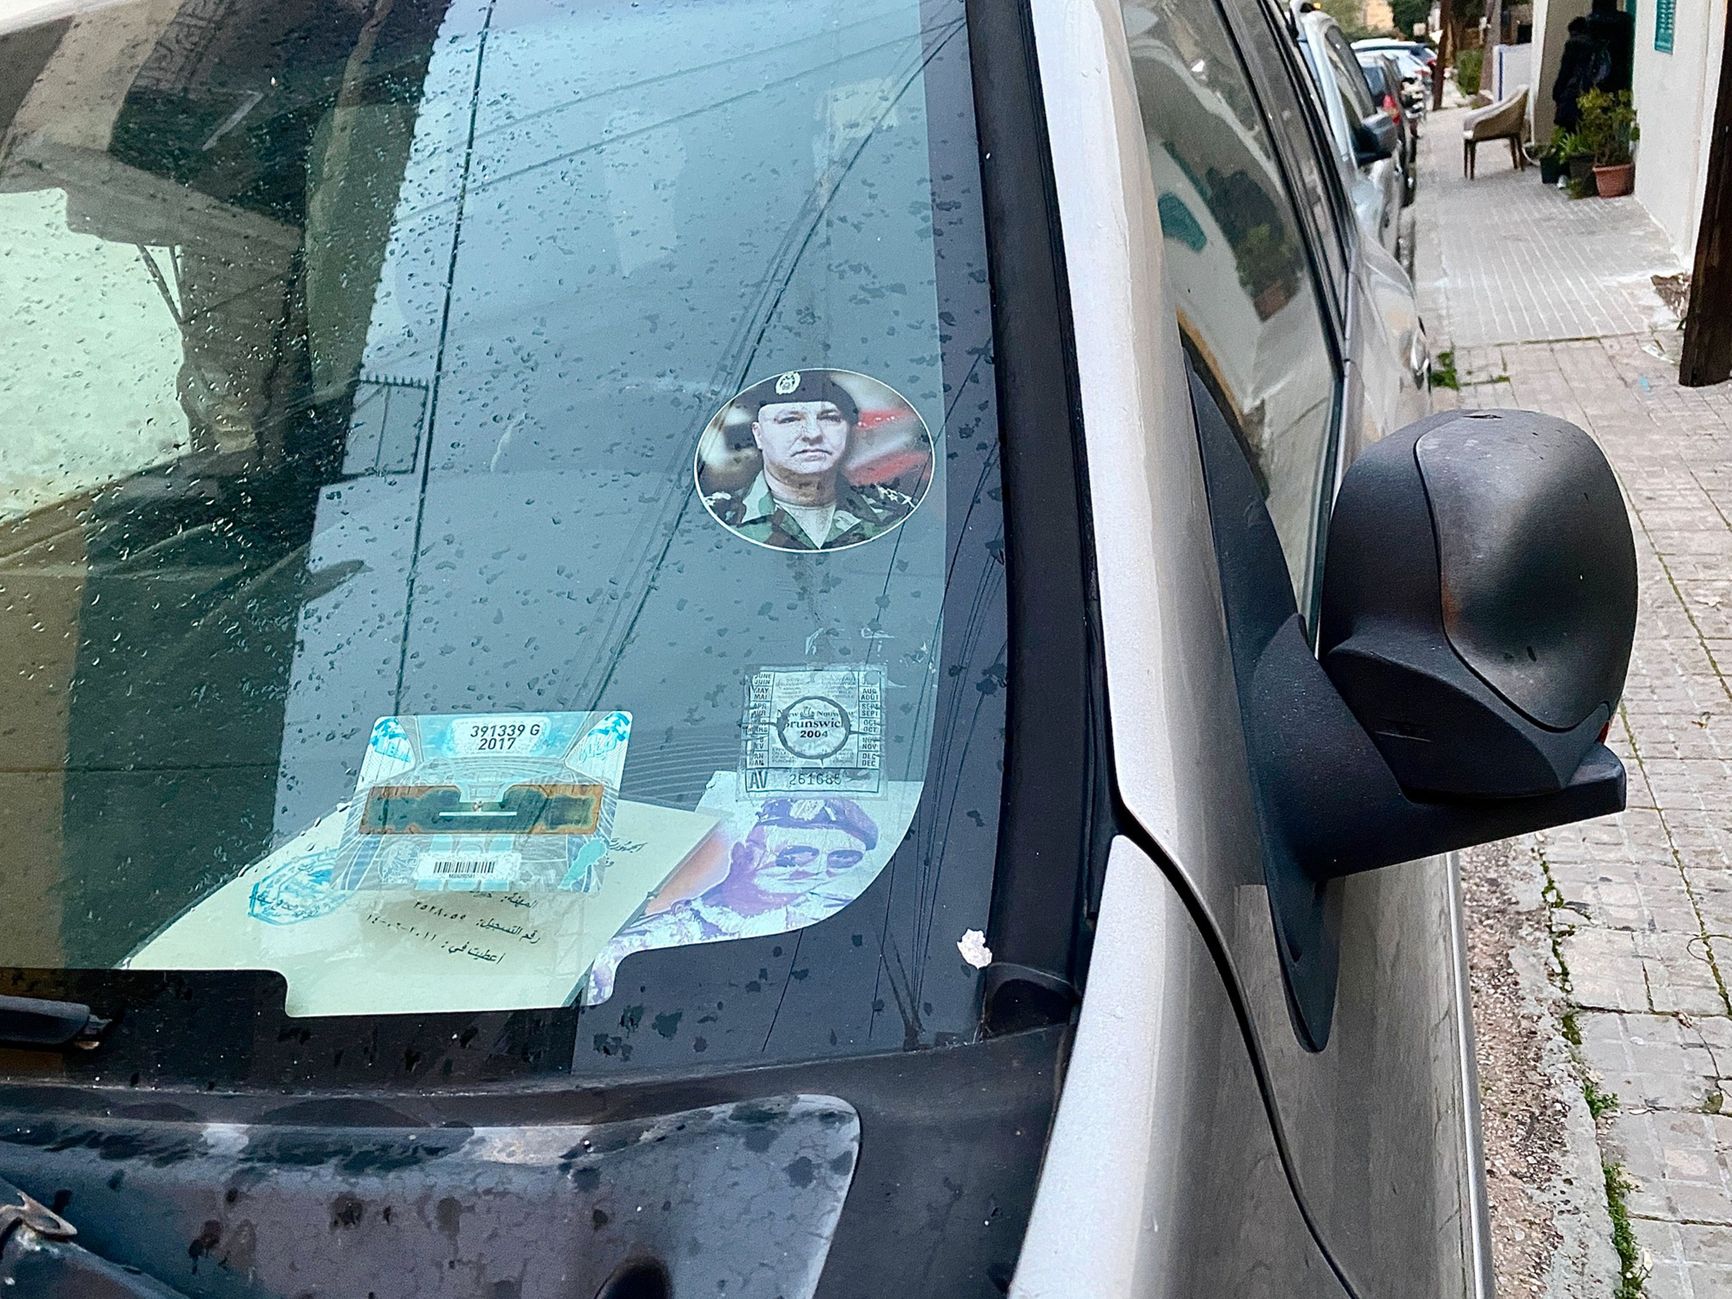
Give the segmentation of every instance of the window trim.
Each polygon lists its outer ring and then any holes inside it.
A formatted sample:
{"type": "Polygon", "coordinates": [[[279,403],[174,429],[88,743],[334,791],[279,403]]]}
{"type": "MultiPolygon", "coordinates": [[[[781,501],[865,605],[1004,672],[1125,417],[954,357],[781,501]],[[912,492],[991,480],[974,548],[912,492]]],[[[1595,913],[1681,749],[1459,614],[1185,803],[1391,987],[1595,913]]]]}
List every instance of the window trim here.
{"type": "Polygon", "coordinates": [[[1213,0],[1223,16],[1241,65],[1250,75],[1253,98],[1271,138],[1279,169],[1290,196],[1303,191],[1294,182],[1295,164],[1289,152],[1295,147],[1288,134],[1275,128],[1262,77],[1255,75],[1263,60],[1246,58],[1255,37],[1242,25],[1258,21],[1244,10],[1254,7],[1264,24],[1263,34],[1267,36],[1303,120],[1334,220],[1334,231],[1318,230],[1308,204],[1296,204],[1303,224],[1319,245],[1330,242],[1340,253],[1342,266],[1341,284],[1336,285],[1318,262],[1317,247],[1307,246],[1315,277],[1332,309],[1331,318],[1340,343],[1336,359],[1338,372],[1344,363],[1348,299],[1360,231],[1340,176],[1333,138],[1326,124],[1320,120],[1314,82],[1303,65],[1307,58],[1298,47],[1303,42],[1295,29],[1287,27],[1267,0],[1213,0]]]}
{"type": "Polygon", "coordinates": [[[1331,70],[1335,77],[1337,85],[1350,97],[1355,89],[1365,91],[1365,105],[1369,115],[1377,111],[1376,99],[1371,91],[1363,70],[1339,27],[1334,25],[1323,28],[1323,39],[1326,52],[1334,55],[1331,70]]]}
{"type": "MultiPolygon", "coordinates": [[[[1325,271],[1321,244],[1333,236],[1316,228],[1309,203],[1300,200],[1305,188],[1295,182],[1295,164],[1288,152],[1290,142],[1274,123],[1267,88],[1258,73],[1262,61],[1246,58],[1247,37],[1239,26],[1238,4],[1228,0],[1207,0],[1221,25],[1268,142],[1284,199],[1301,235],[1305,261],[1319,305],[1319,326],[1331,367],[1330,406],[1316,468],[1313,507],[1315,515],[1302,571],[1306,604],[1303,614],[1308,634],[1314,642],[1328,518],[1332,508],[1343,450],[1349,382],[1349,326],[1356,314],[1351,305],[1355,244],[1340,245],[1343,256],[1343,281],[1336,286],[1325,271]]],[[[1331,167],[1322,164],[1334,155],[1331,149],[1314,156],[1335,208],[1338,230],[1359,233],[1350,209],[1342,221],[1345,202],[1338,176],[1330,181],[1331,167]]],[[[1295,75],[1303,76],[1280,52],[1288,87],[1315,138],[1317,124],[1306,104],[1307,93],[1295,75]]],[[[1273,22],[1267,32],[1277,49],[1292,48],[1293,41],[1273,22]]],[[[1263,0],[1252,0],[1268,19],[1273,16],[1263,0]]]]}
{"type": "Polygon", "coordinates": [[[1080,386],[1046,111],[1030,14],[1023,5],[966,0],[990,282],[1003,476],[1009,609],[1008,708],[1003,795],[988,935],[994,960],[985,973],[982,1025],[987,1036],[1070,1017],[1085,979],[1094,899],[1112,828],[1111,767],[1105,718],[1105,688],[1084,463],[1080,386]],[[1054,770],[1075,773],[1077,779],[1053,781],[1054,770]]]}

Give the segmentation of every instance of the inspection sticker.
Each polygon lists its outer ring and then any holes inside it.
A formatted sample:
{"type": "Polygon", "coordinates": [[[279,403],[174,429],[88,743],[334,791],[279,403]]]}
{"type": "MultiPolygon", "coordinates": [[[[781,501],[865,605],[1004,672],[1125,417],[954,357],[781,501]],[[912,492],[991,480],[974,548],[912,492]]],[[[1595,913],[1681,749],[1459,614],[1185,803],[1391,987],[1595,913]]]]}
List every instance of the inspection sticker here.
{"type": "Polygon", "coordinates": [[[331,883],[336,889],[395,888],[472,891],[526,889],[588,892],[598,885],[597,864],[607,851],[629,737],[631,714],[612,712],[530,714],[410,715],[380,718],[370,738],[332,871],[331,883]]]}
{"type": "Polygon", "coordinates": [[[882,784],[883,700],[884,668],[877,664],[843,668],[765,668],[749,678],[743,733],[741,781],[747,793],[821,791],[877,793],[882,784]]]}

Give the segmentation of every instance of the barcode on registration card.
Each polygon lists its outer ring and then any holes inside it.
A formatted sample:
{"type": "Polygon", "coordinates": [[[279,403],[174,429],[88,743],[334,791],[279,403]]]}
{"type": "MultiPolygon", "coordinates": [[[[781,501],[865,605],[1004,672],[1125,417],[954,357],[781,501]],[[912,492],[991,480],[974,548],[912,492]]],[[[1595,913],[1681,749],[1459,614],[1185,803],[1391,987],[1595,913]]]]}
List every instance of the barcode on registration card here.
{"type": "Polygon", "coordinates": [[[500,860],[496,858],[434,858],[429,863],[429,873],[436,876],[482,876],[495,874],[500,860]]]}

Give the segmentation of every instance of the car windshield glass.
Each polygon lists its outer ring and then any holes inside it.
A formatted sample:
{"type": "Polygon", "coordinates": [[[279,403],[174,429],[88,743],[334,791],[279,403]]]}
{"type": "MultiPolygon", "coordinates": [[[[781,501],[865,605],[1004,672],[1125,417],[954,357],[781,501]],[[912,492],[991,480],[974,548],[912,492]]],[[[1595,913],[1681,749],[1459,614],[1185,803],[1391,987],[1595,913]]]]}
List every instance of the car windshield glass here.
{"type": "Polygon", "coordinates": [[[114,5],[10,36],[0,81],[1,388],[11,427],[0,472],[0,874],[6,901],[0,967],[280,971],[291,1017],[577,1008],[598,1018],[597,1055],[637,1062],[929,1045],[975,1032],[979,975],[957,942],[987,924],[1000,802],[1006,627],[994,390],[977,147],[961,0],[752,0],[716,7],[661,0],[463,0],[114,5]]]}

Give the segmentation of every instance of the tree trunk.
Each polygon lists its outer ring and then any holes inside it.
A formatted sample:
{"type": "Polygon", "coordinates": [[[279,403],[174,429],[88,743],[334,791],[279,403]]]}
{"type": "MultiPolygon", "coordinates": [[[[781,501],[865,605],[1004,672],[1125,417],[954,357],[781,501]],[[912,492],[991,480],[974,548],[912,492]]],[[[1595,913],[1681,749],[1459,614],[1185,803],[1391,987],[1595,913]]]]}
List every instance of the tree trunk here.
{"type": "Polygon", "coordinates": [[[1724,32],[1720,77],[1709,142],[1709,163],[1702,208],[1699,219],[1680,367],[1680,384],[1691,387],[1720,383],[1732,375],[1732,315],[1725,306],[1732,291],[1732,157],[1727,156],[1732,147],[1732,19],[1724,32]]]}
{"type": "Polygon", "coordinates": [[[1453,20],[1451,0],[1439,0],[1438,56],[1435,62],[1432,89],[1432,109],[1441,109],[1443,88],[1450,61],[1454,55],[1453,20]]]}
{"type": "Polygon", "coordinates": [[[1482,56],[1478,90],[1493,99],[1497,97],[1494,92],[1495,70],[1494,52],[1497,44],[1501,42],[1502,18],[1502,0],[1487,0],[1485,11],[1486,26],[1481,44],[1482,56]]]}

